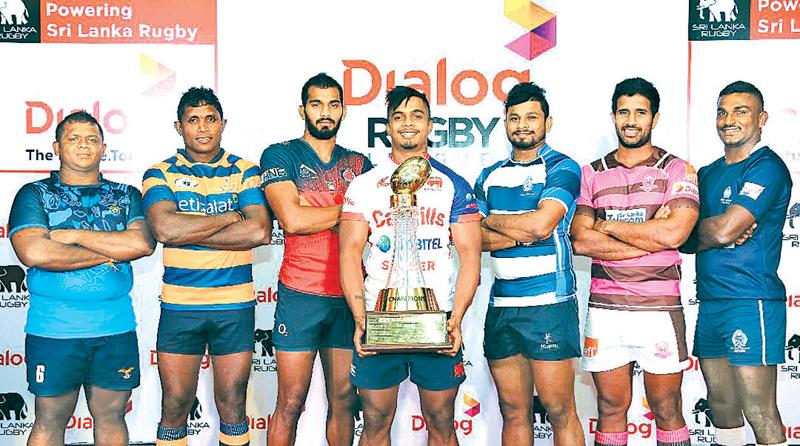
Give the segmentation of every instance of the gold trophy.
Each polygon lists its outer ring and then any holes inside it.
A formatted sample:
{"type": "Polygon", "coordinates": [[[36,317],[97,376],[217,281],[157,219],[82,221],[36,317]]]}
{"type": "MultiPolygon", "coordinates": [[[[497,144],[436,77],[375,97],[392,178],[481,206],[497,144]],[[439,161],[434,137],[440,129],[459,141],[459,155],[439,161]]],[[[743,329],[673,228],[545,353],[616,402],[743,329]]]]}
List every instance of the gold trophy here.
{"type": "Polygon", "coordinates": [[[386,287],[380,291],[374,311],[367,311],[364,350],[378,352],[421,352],[452,348],[453,344],[449,337],[446,313],[439,309],[433,289],[426,287],[419,259],[416,232],[419,220],[419,210],[416,205],[416,192],[426,183],[431,171],[430,163],[424,157],[412,157],[401,163],[391,176],[392,195],[390,201],[391,209],[391,219],[394,229],[393,254],[386,287]]]}

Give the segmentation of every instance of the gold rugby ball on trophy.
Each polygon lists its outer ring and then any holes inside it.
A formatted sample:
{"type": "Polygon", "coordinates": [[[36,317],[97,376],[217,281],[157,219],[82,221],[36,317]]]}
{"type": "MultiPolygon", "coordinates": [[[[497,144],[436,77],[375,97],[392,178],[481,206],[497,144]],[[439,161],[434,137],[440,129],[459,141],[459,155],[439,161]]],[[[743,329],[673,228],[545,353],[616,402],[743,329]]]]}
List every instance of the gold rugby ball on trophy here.
{"type": "Polygon", "coordinates": [[[391,177],[391,184],[393,192],[397,194],[410,194],[416,191],[425,184],[431,172],[431,166],[428,160],[423,157],[416,156],[408,159],[399,165],[393,173],[391,177]]]}

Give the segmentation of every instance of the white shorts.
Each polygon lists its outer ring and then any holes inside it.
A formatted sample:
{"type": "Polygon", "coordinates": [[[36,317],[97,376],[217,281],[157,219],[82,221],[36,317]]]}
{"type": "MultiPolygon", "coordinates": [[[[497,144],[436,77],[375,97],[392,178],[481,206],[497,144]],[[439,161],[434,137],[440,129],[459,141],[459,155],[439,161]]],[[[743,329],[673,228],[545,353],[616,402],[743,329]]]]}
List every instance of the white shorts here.
{"type": "Polygon", "coordinates": [[[634,311],[614,310],[590,307],[586,318],[583,357],[582,364],[585,371],[592,372],[609,371],[632,362],[636,361],[644,371],[654,374],[667,374],[681,372],[687,366],[688,356],[685,338],[685,325],[683,311],[634,311]]]}

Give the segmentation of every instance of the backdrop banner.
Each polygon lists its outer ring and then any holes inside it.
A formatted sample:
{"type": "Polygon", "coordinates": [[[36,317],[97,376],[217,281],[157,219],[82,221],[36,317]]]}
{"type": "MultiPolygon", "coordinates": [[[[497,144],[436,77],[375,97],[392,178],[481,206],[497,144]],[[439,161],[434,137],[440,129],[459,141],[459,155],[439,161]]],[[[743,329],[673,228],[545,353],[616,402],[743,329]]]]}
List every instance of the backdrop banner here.
{"type": "MultiPolygon", "coordinates": [[[[144,169],[170,156],[183,142],[173,129],[179,95],[191,86],[203,85],[216,88],[228,120],[222,147],[256,163],[267,145],[301,136],[304,124],[297,113],[303,82],[324,70],[343,84],[347,113],[336,142],[381,162],[389,152],[384,94],[395,85],[407,85],[424,91],[430,97],[434,127],[429,142],[431,155],[473,182],[482,168],[509,155],[511,149],[504,130],[502,101],[515,82],[533,80],[546,89],[554,124],[547,141],[583,165],[616,148],[610,101],[615,83],[637,75],[653,82],[661,94],[660,122],[653,132],[654,143],[700,168],[724,154],[715,129],[716,101],[720,88],[737,79],[752,82],[762,90],[769,117],[763,136],[789,167],[796,185],[784,230],[781,276],[787,287],[786,363],[779,366],[778,400],[790,443],[800,440],[800,276],[794,274],[800,261],[800,119],[795,57],[800,47],[800,5],[796,0],[689,0],[685,2],[642,1],[468,0],[333,3],[316,0],[281,2],[194,0],[8,0],[0,1],[0,48],[2,76],[0,118],[3,140],[0,184],[5,192],[0,210],[0,445],[24,445],[34,421],[34,396],[27,391],[23,332],[29,300],[25,271],[8,241],[7,219],[14,194],[23,185],[59,167],[51,147],[57,122],[72,110],[85,109],[103,125],[108,149],[100,167],[108,178],[140,186],[144,169]]],[[[499,445],[502,424],[496,392],[483,352],[483,325],[493,273],[484,255],[479,291],[463,322],[466,379],[456,399],[455,428],[461,445],[499,445]]],[[[276,226],[271,245],[256,249],[254,271],[257,305],[247,412],[253,445],[263,445],[277,393],[275,352],[272,343],[273,317],[277,300],[277,274],[283,254],[283,234],[276,226]]],[[[152,256],[133,262],[136,275],[132,297],[137,316],[142,383],[131,398],[127,420],[132,442],[154,442],[161,397],[155,350],[162,268],[160,246],[152,256]]],[[[698,359],[691,357],[683,381],[683,410],[694,444],[711,445],[715,436],[698,359]]],[[[204,357],[197,394],[189,422],[190,445],[217,445],[218,418],[213,399],[213,364],[204,357]]],[[[427,431],[414,384],[404,382],[391,434],[395,445],[425,445],[427,431]]],[[[318,360],[296,438],[299,445],[325,445],[326,404],[321,366],[318,360]]],[[[656,445],[655,422],[642,387],[642,370],[635,367],[633,400],[628,415],[629,445],[656,445]]],[[[596,392],[591,377],[576,364],[575,386],[578,412],[589,445],[597,426],[596,392]]],[[[693,256],[684,256],[682,290],[690,345],[697,313],[693,256]]],[[[82,396],[67,426],[67,443],[92,442],[93,421],[82,396]]],[[[541,402],[534,396],[534,433],[536,445],[552,445],[553,432],[541,402]]],[[[585,320],[590,268],[589,259],[576,257],[581,324],[585,320]]],[[[356,441],[363,427],[363,413],[356,414],[356,441]]]]}

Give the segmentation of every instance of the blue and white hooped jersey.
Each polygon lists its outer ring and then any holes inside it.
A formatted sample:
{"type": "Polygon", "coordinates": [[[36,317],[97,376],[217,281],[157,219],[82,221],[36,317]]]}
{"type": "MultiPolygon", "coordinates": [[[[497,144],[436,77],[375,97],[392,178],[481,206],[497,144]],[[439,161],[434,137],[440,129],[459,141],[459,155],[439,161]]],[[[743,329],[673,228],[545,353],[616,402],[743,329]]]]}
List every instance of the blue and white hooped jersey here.
{"type": "MultiPolygon", "coordinates": [[[[480,217],[470,186],[463,178],[438,161],[431,158],[431,173],[426,184],[416,192],[419,215],[419,222],[416,233],[419,258],[426,287],[433,288],[440,310],[452,311],[457,271],[450,244],[450,225],[478,221],[480,217]]],[[[366,310],[372,310],[376,304],[378,292],[386,287],[394,249],[394,229],[392,225],[390,199],[393,193],[390,178],[397,166],[393,161],[386,161],[354,179],[347,190],[341,216],[342,220],[366,221],[370,228],[368,255],[365,265],[367,275],[365,279],[366,301],[366,310]]]]}
{"type": "Polygon", "coordinates": [[[580,166],[570,158],[545,144],[538,152],[538,159],[526,162],[517,162],[511,159],[498,162],[484,169],[476,181],[475,194],[481,215],[512,215],[535,211],[543,200],[553,200],[564,206],[566,213],[549,237],[526,246],[517,246],[490,252],[495,279],[491,293],[489,305],[493,307],[522,307],[552,304],[575,299],[576,283],[573,267],[573,255],[568,233],[579,193],[581,176],[580,166]]]}

